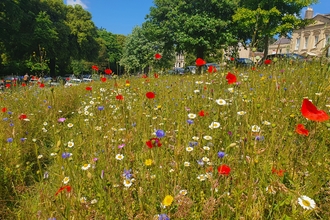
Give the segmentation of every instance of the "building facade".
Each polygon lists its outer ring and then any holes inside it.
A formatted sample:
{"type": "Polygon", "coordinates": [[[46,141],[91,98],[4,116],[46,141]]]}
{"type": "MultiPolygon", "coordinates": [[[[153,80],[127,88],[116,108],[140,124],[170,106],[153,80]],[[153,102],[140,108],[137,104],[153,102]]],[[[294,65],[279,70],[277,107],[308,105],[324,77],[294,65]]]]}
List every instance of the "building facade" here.
{"type": "Polygon", "coordinates": [[[323,15],[319,14],[313,17],[313,9],[308,8],[305,15],[305,19],[311,19],[315,22],[301,29],[293,31],[290,48],[291,52],[296,53],[303,55],[320,56],[327,53],[329,54],[329,50],[325,51],[325,49],[330,42],[330,14],[323,15]]]}

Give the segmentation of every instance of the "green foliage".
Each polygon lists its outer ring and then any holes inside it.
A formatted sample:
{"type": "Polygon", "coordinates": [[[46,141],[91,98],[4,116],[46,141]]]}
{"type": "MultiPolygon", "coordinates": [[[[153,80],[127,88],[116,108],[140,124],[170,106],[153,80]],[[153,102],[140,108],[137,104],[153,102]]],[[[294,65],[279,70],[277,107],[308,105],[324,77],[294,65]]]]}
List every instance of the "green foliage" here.
{"type": "Polygon", "coordinates": [[[145,25],[147,28],[149,38],[158,39],[165,43],[166,48],[174,48],[179,51],[193,52],[195,56],[203,58],[207,51],[220,47],[227,42],[228,39],[232,37],[232,33],[228,30],[231,23],[231,18],[237,6],[238,1],[226,0],[216,1],[212,0],[202,1],[162,0],[157,0],[154,2],[155,6],[151,8],[150,13],[147,17],[145,25]]]}
{"type": "Polygon", "coordinates": [[[240,2],[240,7],[237,9],[233,18],[234,25],[231,27],[236,36],[238,41],[247,42],[245,41],[250,40],[250,47],[259,47],[260,42],[263,41],[264,49],[264,53],[267,54],[268,52],[269,39],[275,35],[286,36],[293,30],[300,28],[311,22],[300,17],[300,13],[303,8],[317,2],[317,0],[289,0],[291,1],[283,0],[278,1],[258,0],[247,0],[240,2]]]}
{"type": "Polygon", "coordinates": [[[174,50],[165,50],[163,42],[157,41],[151,41],[146,37],[145,30],[147,29],[136,26],[133,30],[132,34],[128,36],[126,40],[122,58],[119,63],[124,66],[127,72],[135,71],[143,72],[146,67],[153,67],[158,71],[161,67],[168,68],[174,63],[174,50]],[[157,60],[154,57],[156,53],[161,53],[163,59],[157,60]]]}

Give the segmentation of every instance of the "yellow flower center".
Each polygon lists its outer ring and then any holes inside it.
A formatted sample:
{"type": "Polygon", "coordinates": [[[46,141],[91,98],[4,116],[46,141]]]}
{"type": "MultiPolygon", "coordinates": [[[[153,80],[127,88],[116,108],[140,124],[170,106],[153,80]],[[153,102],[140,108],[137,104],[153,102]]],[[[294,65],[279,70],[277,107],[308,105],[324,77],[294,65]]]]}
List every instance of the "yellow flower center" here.
{"type": "Polygon", "coordinates": [[[302,204],[305,206],[310,207],[311,206],[310,202],[306,200],[302,200],[302,204]]]}

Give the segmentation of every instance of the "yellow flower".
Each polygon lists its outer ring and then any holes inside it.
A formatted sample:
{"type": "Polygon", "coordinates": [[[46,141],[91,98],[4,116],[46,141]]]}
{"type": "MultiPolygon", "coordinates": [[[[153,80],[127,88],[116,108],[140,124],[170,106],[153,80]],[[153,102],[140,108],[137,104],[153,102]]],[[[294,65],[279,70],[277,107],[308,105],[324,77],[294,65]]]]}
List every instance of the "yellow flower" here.
{"type": "Polygon", "coordinates": [[[167,195],[164,199],[163,201],[163,205],[166,206],[170,206],[172,203],[174,199],[171,195],[167,195]]]}
{"type": "Polygon", "coordinates": [[[146,167],[147,166],[151,166],[153,162],[152,159],[147,159],[145,162],[146,167]]]}

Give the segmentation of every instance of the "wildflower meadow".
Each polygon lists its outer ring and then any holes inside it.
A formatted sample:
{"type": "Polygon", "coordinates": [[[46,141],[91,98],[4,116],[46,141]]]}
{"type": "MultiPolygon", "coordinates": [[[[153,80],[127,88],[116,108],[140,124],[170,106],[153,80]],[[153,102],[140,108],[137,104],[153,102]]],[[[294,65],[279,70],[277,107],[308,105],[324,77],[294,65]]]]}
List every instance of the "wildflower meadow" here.
{"type": "Polygon", "coordinates": [[[140,76],[115,76],[88,83],[70,87],[51,87],[35,85],[6,88],[0,95],[1,120],[0,133],[1,142],[0,155],[0,219],[119,219],[321,219],[330,219],[330,143],[329,128],[330,90],[328,65],[318,61],[292,63],[284,59],[250,68],[236,68],[231,63],[219,70],[214,69],[193,75],[168,75],[156,70],[152,74],[140,76]]]}

